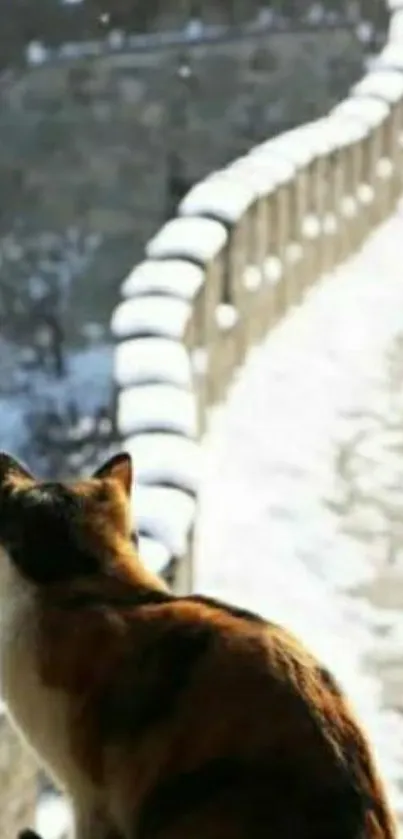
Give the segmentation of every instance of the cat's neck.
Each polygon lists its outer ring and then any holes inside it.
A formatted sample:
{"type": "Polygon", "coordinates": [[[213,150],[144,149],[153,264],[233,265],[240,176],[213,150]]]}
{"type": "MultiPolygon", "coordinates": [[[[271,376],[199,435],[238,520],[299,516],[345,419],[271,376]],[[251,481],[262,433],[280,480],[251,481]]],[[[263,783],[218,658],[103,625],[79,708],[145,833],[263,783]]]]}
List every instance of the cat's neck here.
{"type": "Polygon", "coordinates": [[[67,583],[51,585],[42,592],[41,600],[44,606],[48,605],[71,610],[99,605],[110,606],[133,606],[145,603],[157,603],[164,602],[171,597],[168,587],[162,579],[145,569],[140,562],[134,549],[125,547],[124,551],[116,552],[105,557],[102,570],[99,574],[75,579],[67,583]]]}

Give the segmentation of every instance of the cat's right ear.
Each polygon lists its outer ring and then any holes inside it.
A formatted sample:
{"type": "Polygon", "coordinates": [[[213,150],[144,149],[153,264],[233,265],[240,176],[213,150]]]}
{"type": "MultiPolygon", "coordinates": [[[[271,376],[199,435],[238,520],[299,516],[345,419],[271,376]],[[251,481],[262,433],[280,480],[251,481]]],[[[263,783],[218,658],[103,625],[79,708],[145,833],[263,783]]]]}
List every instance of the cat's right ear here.
{"type": "Polygon", "coordinates": [[[132,460],[129,454],[124,452],[110,458],[104,465],[97,470],[93,476],[94,478],[107,479],[112,479],[118,482],[124,490],[127,496],[130,496],[132,487],[133,477],[133,471],[132,460]]]}
{"type": "Polygon", "coordinates": [[[20,482],[34,481],[34,477],[32,475],[17,459],[5,452],[0,452],[0,486],[2,486],[5,482],[18,484],[20,482]]]}

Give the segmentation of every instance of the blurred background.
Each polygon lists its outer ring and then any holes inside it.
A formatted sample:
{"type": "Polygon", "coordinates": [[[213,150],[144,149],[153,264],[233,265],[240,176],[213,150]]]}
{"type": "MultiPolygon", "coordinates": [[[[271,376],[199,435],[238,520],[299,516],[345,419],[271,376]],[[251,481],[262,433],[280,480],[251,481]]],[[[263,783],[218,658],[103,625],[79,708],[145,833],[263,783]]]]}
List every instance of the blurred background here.
{"type": "Polygon", "coordinates": [[[366,58],[378,50],[385,36],[387,18],[382,0],[328,0],[321,4],[281,0],[268,4],[252,0],[214,0],[201,2],[171,0],[0,0],[0,434],[4,444],[44,474],[76,473],[110,430],[112,356],[107,324],[123,277],[141,256],[145,242],[174,211],[179,200],[197,180],[248,150],[253,144],[322,114],[345,95],[350,85],[361,76],[366,58]]]}

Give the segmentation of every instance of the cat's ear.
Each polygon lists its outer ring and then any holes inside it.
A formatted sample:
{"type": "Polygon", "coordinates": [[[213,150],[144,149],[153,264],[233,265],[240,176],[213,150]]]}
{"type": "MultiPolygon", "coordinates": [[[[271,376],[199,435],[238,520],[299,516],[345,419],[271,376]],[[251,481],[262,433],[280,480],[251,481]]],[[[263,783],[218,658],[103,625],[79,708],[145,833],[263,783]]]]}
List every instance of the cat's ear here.
{"type": "Polygon", "coordinates": [[[0,452],[0,486],[6,481],[15,481],[16,483],[19,481],[32,481],[35,479],[32,475],[19,461],[7,453],[5,452],[0,452]]]}
{"type": "Polygon", "coordinates": [[[95,472],[93,477],[99,479],[112,479],[119,482],[127,495],[130,496],[132,487],[133,475],[132,459],[128,453],[120,453],[111,458],[95,472]]]}

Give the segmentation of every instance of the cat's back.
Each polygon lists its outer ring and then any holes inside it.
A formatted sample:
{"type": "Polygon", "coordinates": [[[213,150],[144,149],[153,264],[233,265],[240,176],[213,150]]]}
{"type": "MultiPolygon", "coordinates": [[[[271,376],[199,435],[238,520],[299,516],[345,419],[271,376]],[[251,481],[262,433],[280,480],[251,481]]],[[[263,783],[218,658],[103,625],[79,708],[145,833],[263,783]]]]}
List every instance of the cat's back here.
{"type": "Polygon", "coordinates": [[[395,836],[393,825],[367,742],[344,695],[329,672],[287,631],[246,611],[197,596],[178,599],[144,610],[139,624],[137,615],[132,643],[133,691],[128,684],[126,665],[122,670],[123,683],[116,683],[105,714],[111,725],[110,737],[140,739],[154,750],[153,770],[144,784],[140,810],[140,837],[232,837],[269,837],[268,824],[274,829],[273,836],[314,839],[378,839],[395,836]],[[180,825],[188,825],[189,833],[180,833],[180,825]]]}
{"type": "Polygon", "coordinates": [[[140,839],[277,839],[392,839],[397,835],[367,741],[344,695],[329,672],[286,630],[246,611],[198,596],[177,598],[165,592],[128,590],[115,596],[106,585],[94,596],[72,599],[69,608],[57,609],[51,621],[45,623],[42,651],[46,650],[47,668],[41,670],[50,686],[63,687],[68,693],[72,712],[71,751],[93,787],[104,790],[107,808],[117,825],[123,826],[122,836],[140,839]]]}

